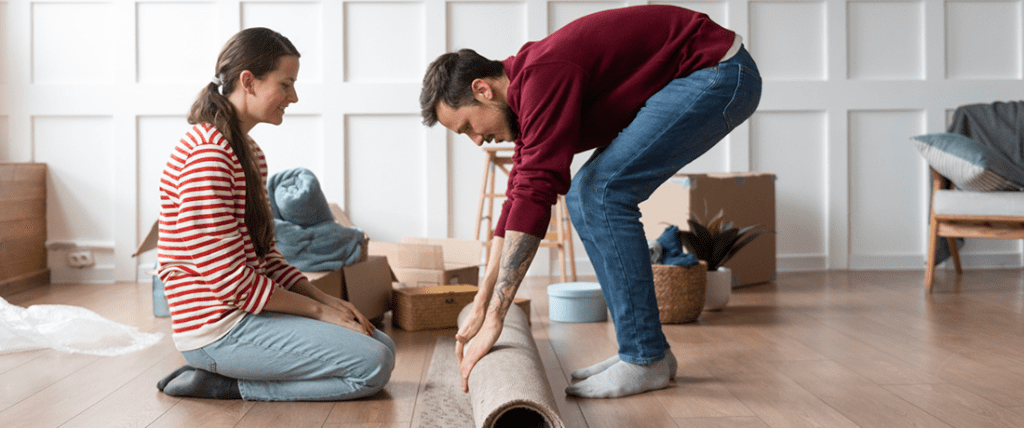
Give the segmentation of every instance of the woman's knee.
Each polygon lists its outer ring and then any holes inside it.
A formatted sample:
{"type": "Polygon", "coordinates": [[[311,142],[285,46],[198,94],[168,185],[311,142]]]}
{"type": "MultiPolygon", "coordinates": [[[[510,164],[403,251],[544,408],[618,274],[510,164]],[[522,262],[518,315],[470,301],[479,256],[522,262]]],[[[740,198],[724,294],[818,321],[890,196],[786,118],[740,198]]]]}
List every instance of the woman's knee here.
{"type": "Polygon", "coordinates": [[[395,353],[392,348],[382,341],[370,354],[366,356],[364,371],[365,375],[365,384],[367,388],[379,390],[383,388],[388,382],[395,367],[396,360],[395,353]]]}

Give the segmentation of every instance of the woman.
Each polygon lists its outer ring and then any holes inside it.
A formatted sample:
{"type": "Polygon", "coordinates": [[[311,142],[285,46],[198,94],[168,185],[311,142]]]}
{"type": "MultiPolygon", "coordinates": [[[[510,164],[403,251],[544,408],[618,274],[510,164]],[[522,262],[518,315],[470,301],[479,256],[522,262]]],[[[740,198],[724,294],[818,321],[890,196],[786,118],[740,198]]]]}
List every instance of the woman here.
{"type": "Polygon", "coordinates": [[[191,107],[187,121],[193,125],[174,150],[161,178],[161,205],[158,255],[159,275],[164,284],[172,315],[173,341],[188,363],[158,382],[157,387],[167,395],[206,398],[240,398],[256,401],[328,401],[354,399],[374,394],[386,385],[395,363],[394,341],[378,330],[350,303],[327,295],[313,286],[297,269],[289,265],[275,247],[272,217],[265,189],[266,165],[263,153],[247,133],[258,123],[281,124],[286,106],[298,101],[294,86],[298,74],[300,54],[286,37],[264,27],[241,30],[226,43],[218,58],[216,74],[191,107]]]}

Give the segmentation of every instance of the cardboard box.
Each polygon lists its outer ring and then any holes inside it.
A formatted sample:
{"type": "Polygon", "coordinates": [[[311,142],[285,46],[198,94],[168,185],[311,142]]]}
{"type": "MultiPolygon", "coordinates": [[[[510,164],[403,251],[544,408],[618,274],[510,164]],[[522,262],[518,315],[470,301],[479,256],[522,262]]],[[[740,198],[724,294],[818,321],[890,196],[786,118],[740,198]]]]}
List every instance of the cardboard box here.
{"type": "MultiPolygon", "coordinates": [[[[692,211],[699,218],[708,219],[723,209],[725,221],[732,221],[738,228],[757,224],[766,229],[776,231],[775,210],[775,174],[755,171],[735,173],[678,174],[659,187],[648,200],[640,204],[641,219],[647,239],[652,240],[661,235],[669,224],[676,225],[682,230],[689,230],[687,220],[692,211]]],[[[737,287],[773,281],[776,277],[776,233],[765,233],[753,240],[724,265],[734,272],[737,287]]]]}
{"type": "Polygon", "coordinates": [[[423,287],[459,284],[478,285],[482,248],[480,241],[466,240],[425,238],[403,238],[403,243],[369,242],[369,254],[386,256],[391,266],[395,280],[402,283],[404,287],[423,287]]]}
{"type": "Polygon", "coordinates": [[[380,319],[386,311],[391,309],[391,297],[392,283],[391,270],[385,256],[368,256],[366,260],[344,267],[339,270],[323,272],[303,272],[312,284],[327,294],[349,301],[365,316],[370,320],[380,319]]]}
{"type": "MultiPolygon", "coordinates": [[[[164,289],[164,285],[158,276],[156,269],[154,265],[154,269],[145,271],[151,276],[152,310],[155,317],[170,317],[169,306],[164,289]]],[[[158,221],[155,221],[147,234],[141,241],[132,255],[133,258],[145,252],[156,248],[158,244],[158,221]]]]}

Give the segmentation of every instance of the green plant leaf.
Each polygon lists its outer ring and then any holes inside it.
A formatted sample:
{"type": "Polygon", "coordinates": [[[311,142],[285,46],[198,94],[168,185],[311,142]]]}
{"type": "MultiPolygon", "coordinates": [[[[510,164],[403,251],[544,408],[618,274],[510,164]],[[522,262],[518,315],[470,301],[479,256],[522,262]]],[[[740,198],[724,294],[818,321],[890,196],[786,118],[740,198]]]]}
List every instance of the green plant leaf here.
{"type": "Polygon", "coordinates": [[[712,256],[707,260],[709,270],[713,267],[716,269],[724,262],[724,260],[739,237],[737,229],[733,228],[724,231],[716,235],[713,240],[712,256]]]}
{"type": "MultiPolygon", "coordinates": [[[[729,252],[722,261],[723,264],[734,256],[740,249],[744,247],[757,237],[765,233],[774,233],[773,231],[766,229],[763,229],[751,232],[733,245],[729,252]]],[[[745,233],[758,225],[754,225],[743,229],[745,233]]],[[[739,235],[743,237],[743,234],[739,235]]]]}

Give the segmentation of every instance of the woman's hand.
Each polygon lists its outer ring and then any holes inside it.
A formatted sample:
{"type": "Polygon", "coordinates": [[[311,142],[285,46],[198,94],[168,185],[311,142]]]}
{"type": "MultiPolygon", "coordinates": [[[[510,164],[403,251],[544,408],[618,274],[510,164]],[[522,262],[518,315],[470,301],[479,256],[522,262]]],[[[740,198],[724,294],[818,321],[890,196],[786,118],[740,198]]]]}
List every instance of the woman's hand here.
{"type": "Polygon", "coordinates": [[[292,287],[292,291],[310,298],[323,305],[334,309],[346,315],[346,319],[354,319],[357,323],[361,325],[366,334],[371,336],[376,327],[349,302],[327,294],[323,292],[314,286],[306,279],[302,278],[292,287]]]}
{"type": "Polygon", "coordinates": [[[372,335],[372,330],[370,330],[360,322],[353,312],[345,310],[341,310],[328,305],[323,305],[323,309],[318,320],[343,327],[347,328],[360,333],[368,335],[372,335]]]}
{"type": "Polygon", "coordinates": [[[354,319],[365,329],[367,335],[372,336],[372,333],[376,328],[356,307],[349,302],[332,296],[329,296],[328,302],[322,302],[333,308],[345,313],[351,314],[354,319]]]}

